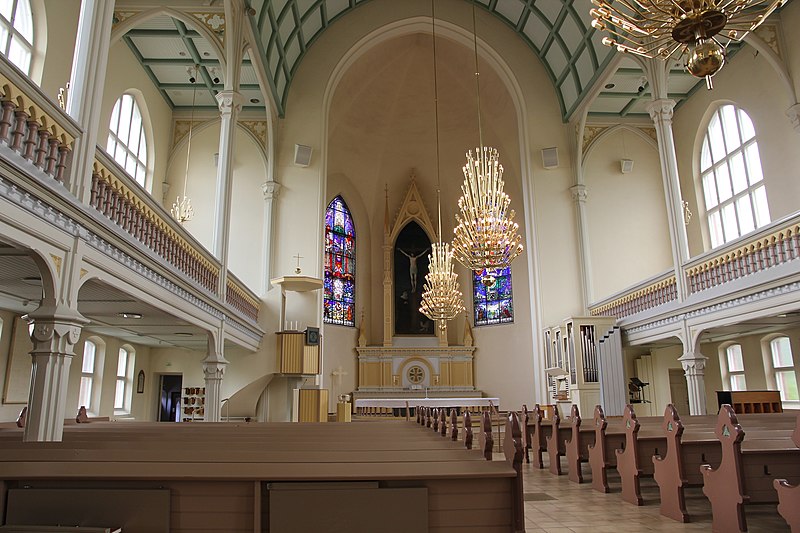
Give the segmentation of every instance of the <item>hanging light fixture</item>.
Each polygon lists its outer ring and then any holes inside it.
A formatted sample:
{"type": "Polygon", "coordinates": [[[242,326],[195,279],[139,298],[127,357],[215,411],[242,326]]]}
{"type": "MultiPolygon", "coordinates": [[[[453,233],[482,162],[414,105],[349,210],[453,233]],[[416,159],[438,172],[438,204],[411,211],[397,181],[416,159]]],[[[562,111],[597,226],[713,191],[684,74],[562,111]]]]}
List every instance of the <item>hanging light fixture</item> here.
{"type": "Polygon", "coordinates": [[[776,9],[781,6],[784,0],[591,0],[596,7],[590,10],[592,26],[611,35],[603,38],[603,44],[615,48],[620,52],[627,52],[650,58],[658,57],[662,59],[685,57],[685,69],[697,78],[705,78],[708,90],[713,87],[711,77],[721,69],[725,62],[725,50],[732,41],[741,42],[749,32],[754,30],[776,9]]]}
{"type": "Polygon", "coordinates": [[[438,323],[440,331],[444,332],[447,321],[454,318],[465,310],[462,295],[454,268],[453,251],[448,243],[442,244],[439,158],[438,95],[436,51],[435,14],[434,0],[431,1],[432,23],[433,58],[436,144],[437,207],[438,221],[438,242],[432,244],[431,251],[428,257],[429,265],[423,288],[420,312],[430,319],[438,323]]]}
{"type": "Polygon", "coordinates": [[[195,65],[186,69],[189,76],[189,80],[192,85],[192,103],[187,145],[187,155],[182,197],[178,196],[170,211],[173,216],[181,225],[193,218],[193,209],[190,198],[186,195],[187,185],[189,178],[189,166],[191,151],[194,112],[196,97],[196,81],[199,70],[199,66],[195,65]]]}
{"type": "Polygon", "coordinates": [[[522,239],[518,232],[518,224],[514,221],[515,211],[509,210],[510,198],[504,191],[503,168],[499,161],[498,150],[483,145],[481,121],[480,95],[475,8],[474,2],[472,8],[479,142],[480,146],[466,154],[467,164],[463,167],[464,181],[461,187],[462,195],[458,201],[460,214],[456,214],[457,225],[454,230],[453,251],[457,260],[471,271],[481,271],[482,283],[490,287],[494,282],[497,270],[507,267],[523,250],[522,239]]]}

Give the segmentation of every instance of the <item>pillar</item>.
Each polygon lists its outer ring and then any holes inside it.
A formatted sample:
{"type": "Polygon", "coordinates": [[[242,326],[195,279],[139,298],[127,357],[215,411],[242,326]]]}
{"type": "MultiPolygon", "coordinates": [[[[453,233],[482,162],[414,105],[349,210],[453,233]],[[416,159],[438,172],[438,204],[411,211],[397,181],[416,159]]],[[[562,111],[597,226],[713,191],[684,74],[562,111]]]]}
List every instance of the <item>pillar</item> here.
{"type": "Polygon", "coordinates": [[[69,186],[72,193],[85,203],[89,202],[92,169],[95,157],[104,87],[115,1],[111,0],[82,2],[76,43],[67,101],[67,111],[72,118],[76,120],[83,130],[83,134],[77,138],[75,142],[69,186]]]}
{"type": "Polygon", "coordinates": [[[690,411],[690,415],[702,415],[707,414],[704,373],[707,357],[703,356],[699,351],[687,351],[679,358],[686,377],[688,389],[690,411]]]}
{"type": "MultiPolygon", "coordinates": [[[[264,236],[266,243],[264,247],[264,271],[262,291],[265,294],[269,289],[272,270],[271,256],[272,255],[273,230],[275,206],[275,202],[279,195],[282,185],[274,181],[268,181],[262,184],[262,189],[265,201],[264,236]]],[[[283,326],[283,321],[281,321],[281,329],[283,326]]]]}
{"type": "Polygon", "coordinates": [[[677,282],[678,301],[682,301],[689,295],[686,278],[683,272],[683,266],[689,259],[688,243],[683,215],[683,207],[672,126],[672,120],[675,101],[667,98],[660,98],[652,101],[647,105],[647,109],[654,123],[656,129],[665,195],[674,268],[677,282]]]}
{"type": "Polygon", "coordinates": [[[27,418],[23,436],[23,441],[61,441],[62,437],[67,392],[74,345],[78,342],[83,325],[88,321],[75,310],[54,308],[56,309],[38,310],[28,315],[28,320],[33,322],[34,326],[31,337],[33,343],[31,385],[29,394],[27,418]]]}
{"type": "Polygon", "coordinates": [[[228,255],[230,228],[231,195],[232,189],[233,159],[236,121],[242,105],[243,96],[235,91],[221,91],[216,96],[220,112],[221,123],[220,128],[219,154],[217,176],[216,206],[214,223],[213,244],[214,255],[220,260],[222,267],[220,274],[219,296],[223,299],[225,295],[227,282],[228,255]]]}
{"type": "Polygon", "coordinates": [[[578,229],[580,262],[581,270],[582,282],[583,301],[586,313],[593,297],[593,286],[591,276],[590,248],[588,219],[586,209],[586,204],[588,197],[588,192],[587,188],[582,182],[569,188],[576,207],[576,213],[578,229]]]}
{"type": "Polygon", "coordinates": [[[221,419],[221,386],[226,368],[229,362],[224,357],[223,349],[224,341],[224,330],[222,327],[217,334],[209,334],[208,345],[208,355],[203,361],[204,380],[206,396],[205,397],[205,416],[204,421],[209,422],[219,422],[221,419]]]}

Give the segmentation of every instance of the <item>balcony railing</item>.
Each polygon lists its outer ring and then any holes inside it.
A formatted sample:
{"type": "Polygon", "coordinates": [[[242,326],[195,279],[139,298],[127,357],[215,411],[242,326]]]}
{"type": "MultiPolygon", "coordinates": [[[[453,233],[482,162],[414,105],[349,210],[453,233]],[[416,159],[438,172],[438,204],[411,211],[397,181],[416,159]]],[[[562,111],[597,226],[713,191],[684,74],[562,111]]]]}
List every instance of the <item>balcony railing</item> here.
{"type": "Polygon", "coordinates": [[[3,109],[0,113],[0,143],[5,144],[50,177],[61,183],[67,179],[70,156],[75,138],[81,134],[81,129],[64,111],[50,100],[25,74],[4,58],[0,58],[0,105],[3,109]]]}
{"type": "Polygon", "coordinates": [[[685,269],[690,293],[695,293],[792,261],[800,257],[800,213],[775,222],[746,237],[732,242],[724,247],[713,250],[690,262],[685,269]]]}
{"type": "Polygon", "coordinates": [[[649,279],[614,296],[591,306],[589,310],[592,316],[612,316],[620,318],[653,308],[677,299],[677,288],[675,275],[670,271],[653,278],[649,279]]]}
{"type": "Polygon", "coordinates": [[[259,299],[252,291],[248,290],[245,285],[236,278],[229,272],[227,277],[226,298],[227,304],[254,321],[257,321],[259,306],[259,299]]]}

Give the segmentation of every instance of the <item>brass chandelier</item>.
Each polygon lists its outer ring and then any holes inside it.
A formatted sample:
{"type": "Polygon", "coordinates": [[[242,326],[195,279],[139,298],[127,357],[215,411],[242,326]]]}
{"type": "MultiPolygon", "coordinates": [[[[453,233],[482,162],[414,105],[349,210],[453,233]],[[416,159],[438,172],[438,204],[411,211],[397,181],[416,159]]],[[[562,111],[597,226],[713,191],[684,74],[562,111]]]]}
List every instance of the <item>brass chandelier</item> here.
{"type": "Polygon", "coordinates": [[[603,38],[603,43],[620,51],[647,57],[666,59],[685,56],[685,68],[691,74],[699,78],[705,78],[708,89],[712,88],[711,77],[719,71],[725,63],[725,49],[732,41],[741,42],[747,34],[755,29],[776,9],[781,6],[784,0],[591,0],[596,7],[591,10],[592,26],[611,35],[603,38]]]}
{"type": "Polygon", "coordinates": [[[463,298],[454,268],[453,251],[448,243],[442,243],[439,161],[438,89],[437,78],[435,16],[435,8],[432,0],[432,30],[433,52],[436,148],[438,228],[438,243],[432,243],[431,252],[428,257],[429,263],[429,270],[425,277],[421,303],[420,312],[430,319],[436,321],[442,333],[446,330],[446,321],[454,318],[465,310],[463,298]]]}
{"type": "Polygon", "coordinates": [[[194,86],[199,72],[199,64],[192,67],[188,67],[187,72],[189,76],[189,81],[193,86],[192,101],[187,146],[187,156],[183,189],[183,195],[176,197],[176,201],[174,202],[170,211],[171,214],[181,225],[193,218],[193,209],[190,198],[186,195],[187,185],[189,177],[189,165],[191,153],[191,149],[194,111],[196,98],[196,86],[194,86]]]}
{"type": "Polygon", "coordinates": [[[456,215],[457,225],[454,230],[453,251],[457,260],[471,271],[481,271],[482,283],[490,287],[494,282],[496,270],[507,267],[523,250],[517,224],[514,220],[515,212],[509,209],[510,198],[504,191],[503,168],[499,161],[498,150],[483,145],[480,105],[480,89],[477,46],[477,36],[475,26],[475,6],[473,2],[473,32],[479,139],[480,146],[475,149],[474,156],[471,150],[466,153],[467,163],[463,168],[464,181],[461,187],[462,195],[457,202],[461,213],[456,215]]]}

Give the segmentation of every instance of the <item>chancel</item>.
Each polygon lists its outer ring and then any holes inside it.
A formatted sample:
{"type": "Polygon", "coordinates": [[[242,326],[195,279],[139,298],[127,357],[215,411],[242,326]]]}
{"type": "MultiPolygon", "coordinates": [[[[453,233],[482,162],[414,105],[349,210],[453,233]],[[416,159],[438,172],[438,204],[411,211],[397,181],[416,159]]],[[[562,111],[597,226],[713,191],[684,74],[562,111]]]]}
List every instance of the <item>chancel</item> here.
{"type": "Polygon", "coordinates": [[[727,453],[735,466],[778,453],[783,466],[797,464],[793,434],[800,396],[794,353],[800,353],[800,34],[800,2],[789,1],[421,0],[7,0],[0,5],[0,528],[79,527],[115,531],[314,531],[346,524],[359,531],[519,531],[583,525],[618,527],[619,505],[630,505],[636,524],[663,518],[669,527],[744,531],[745,517],[762,530],[786,528],[777,497],[800,483],[800,472],[756,465],[734,482],[716,482],[691,461],[704,456],[713,472],[723,462],[716,427],[743,439],[727,453]],[[639,426],[643,459],[612,464],[590,457],[589,443],[598,442],[606,457],[639,426]],[[641,38],[648,11],[669,4],[657,43],[641,38]],[[747,504],[730,530],[720,509],[741,496],[747,504]],[[577,485],[568,489],[547,477],[563,468],[577,485]],[[671,440],[680,421],[687,455],[671,440]],[[588,520],[582,510],[612,509],[588,520]],[[726,494],[740,485],[754,494],[726,494]]]}

